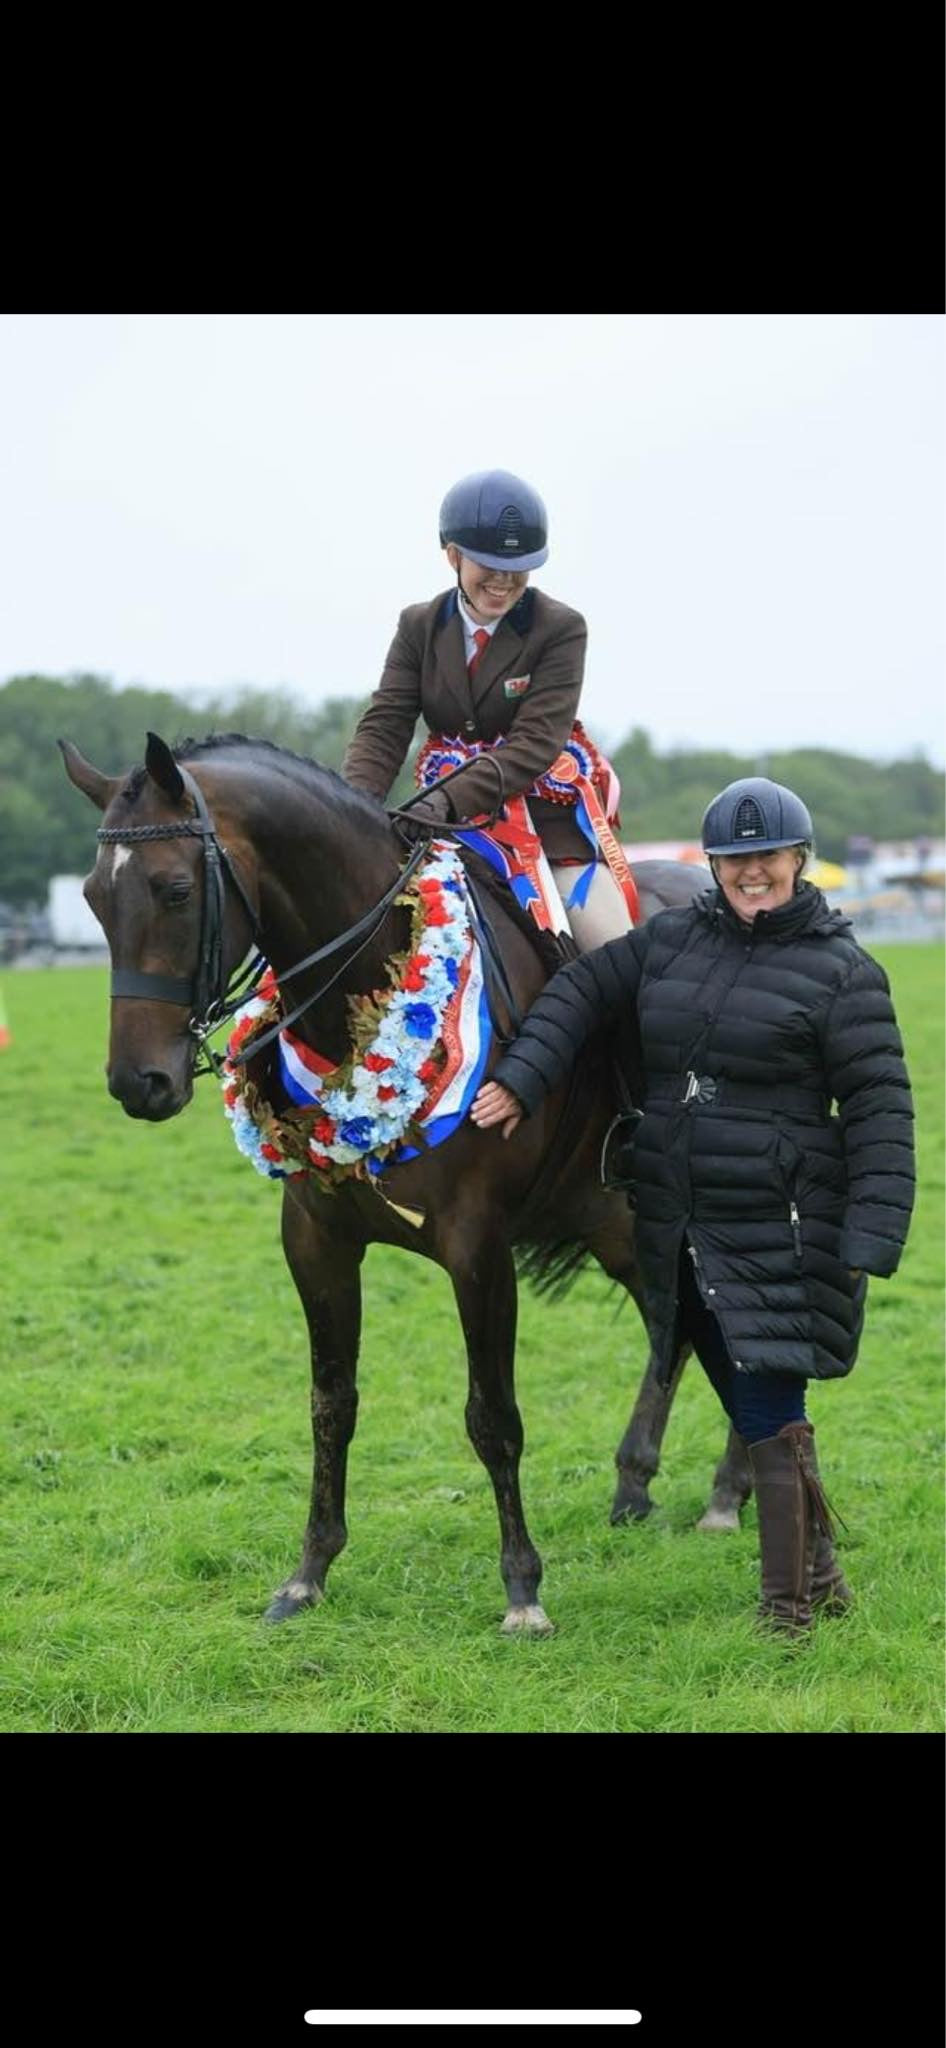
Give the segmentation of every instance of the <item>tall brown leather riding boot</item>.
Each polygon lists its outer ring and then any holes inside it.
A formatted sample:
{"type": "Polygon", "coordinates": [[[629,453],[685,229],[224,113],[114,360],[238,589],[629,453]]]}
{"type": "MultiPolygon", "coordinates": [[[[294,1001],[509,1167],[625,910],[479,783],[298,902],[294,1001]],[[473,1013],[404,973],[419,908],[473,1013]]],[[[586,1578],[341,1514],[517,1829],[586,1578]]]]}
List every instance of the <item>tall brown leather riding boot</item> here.
{"type": "Polygon", "coordinates": [[[802,1421],[785,1425],[776,1436],[748,1447],[757,1499],[761,1552],[761,1584],[760,1621],[794,1636],[803,1634],[811,1627],[813,1578],[816,1538],[819,1532],[829,1544],[833,1532],[827,1505],[812,1456],[813,1430],[810,1423],[802,1421]]]}
{"type": "MultiPolygon", "coordinates": [[[[853,1605],[854,1595],[844,1576],[834,1550],[832,1536],[816,1525],[811,1592],[811,1606],[823,1615],[841,1615],[853,1605]]],[[[810,1468],[820,1487],[820,1477],[813,1430],[807,1453],[810,1468]]]]}

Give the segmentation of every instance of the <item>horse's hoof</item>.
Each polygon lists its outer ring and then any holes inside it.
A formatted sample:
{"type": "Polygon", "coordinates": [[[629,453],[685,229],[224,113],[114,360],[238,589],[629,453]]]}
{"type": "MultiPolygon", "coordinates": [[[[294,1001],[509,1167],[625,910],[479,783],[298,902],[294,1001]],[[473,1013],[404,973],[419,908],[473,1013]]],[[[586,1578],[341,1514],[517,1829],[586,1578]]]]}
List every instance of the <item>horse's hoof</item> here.
{"type": "Polygon", "coordinates": [[[655,1504],[643,1488],[620,1486],[616,1494],[610,1512],[610,1522],[612,1526],[617,1526],[624,1522],[645,1519],[652,1511],[655,1504]]]}
{"type": "Polygon", "coordinates": [[[739,1511],[737,1507],[725,1508],[709,1506],[695,1527],[701,1530],[714,1530],[732,1532],[738,1532],[740,1528],[739,1511]]]}
{"type": "Polygon", "coordinates": [[[501,1632],[508,1635],[519,1634],[548,1635],[554,1632],[554,1625],[549,1619],[539,1604],[511,1607],[503,1620],[501,1632]]]}
{"type": "Polygon", "coordinates": [[[288,1581],[278,1590],[262,1618],[268,1623],[276,1623],[292,1617],[305,1608],[319,1604],[323,1597],[321,1589],[315,1584],[309,1585],[304,1581],[288,1581]]]}

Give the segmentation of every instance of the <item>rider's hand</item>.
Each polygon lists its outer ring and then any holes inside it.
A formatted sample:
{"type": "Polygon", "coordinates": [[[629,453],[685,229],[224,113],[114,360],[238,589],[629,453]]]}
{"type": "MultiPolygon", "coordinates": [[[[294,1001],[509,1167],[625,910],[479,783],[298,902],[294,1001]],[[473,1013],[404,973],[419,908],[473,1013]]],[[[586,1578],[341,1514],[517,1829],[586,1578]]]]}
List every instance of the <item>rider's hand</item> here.
{"type": "Polygon", "coordinates": [[[453,814],[447,791],[434,787],[425,797],[397,816],[395,822],[402,836],[412,843],[423,837],[429,837],[452,818],[453,814]]]}
{"type": "Polygon", "coordinates": [[[522,1107],[513,1093],[502,1085],[494,1082],[488,1082],[479,1089],[469,1112],[472,1120],[479,1128],[486,1129],[498,1123],[503,1123],[502,1135],[505,1139],[509,1138],[521,1122],[523,1114],[522,1107]]]}

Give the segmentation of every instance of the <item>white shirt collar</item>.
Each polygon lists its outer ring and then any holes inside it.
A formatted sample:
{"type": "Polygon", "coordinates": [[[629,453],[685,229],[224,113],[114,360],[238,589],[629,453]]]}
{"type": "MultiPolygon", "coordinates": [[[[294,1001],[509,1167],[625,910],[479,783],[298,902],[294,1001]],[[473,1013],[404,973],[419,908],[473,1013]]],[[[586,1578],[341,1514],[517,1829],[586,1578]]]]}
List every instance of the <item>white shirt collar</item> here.
{"type": "MultiPolygon", "coordinates": [[[[478,647],[474,637],[475,632],[481,629],[481,622],[472,618],[461,589],[457,588],[458,609],[464,633],[467,665],[478,647]]],[[[482,629],[491,637],[503,620],[498,619],[490,623],[482,625],[482,629]]]]}

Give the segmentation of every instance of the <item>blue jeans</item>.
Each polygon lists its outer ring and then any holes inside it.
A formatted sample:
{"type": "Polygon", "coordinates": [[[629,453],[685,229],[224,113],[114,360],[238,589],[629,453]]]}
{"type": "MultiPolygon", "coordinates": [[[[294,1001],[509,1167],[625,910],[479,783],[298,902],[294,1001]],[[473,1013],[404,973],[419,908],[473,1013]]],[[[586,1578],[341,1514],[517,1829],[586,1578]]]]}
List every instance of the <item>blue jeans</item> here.
{"type": "Polygon", "coordinates": [[[806,1380],[792,1373],[750,1373],[736,1372],[717,1319],[706,1307],[696,1285],[689,1254],[685,1245],[681,1255],[679,1275],[679,1337],[690,1342],[733,1427],[749,1446],[775,1436],[785,1424],[805,1419],[806,1380]]]}

